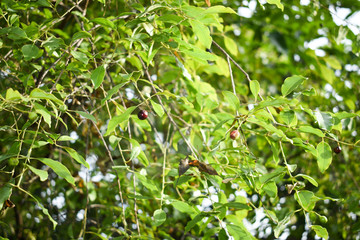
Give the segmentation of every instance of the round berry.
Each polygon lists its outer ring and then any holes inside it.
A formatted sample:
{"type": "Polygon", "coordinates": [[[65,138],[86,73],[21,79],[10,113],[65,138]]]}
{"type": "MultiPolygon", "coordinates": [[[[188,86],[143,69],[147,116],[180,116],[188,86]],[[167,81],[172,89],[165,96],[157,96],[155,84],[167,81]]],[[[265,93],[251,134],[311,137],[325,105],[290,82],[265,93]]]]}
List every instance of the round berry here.
{"type": "Polygon", "coordinates": [[[35,112],[31,112],[30,111],[29,116],[30,121],[33,121],[37,119],[37,113],[35,112]]]}
{"type": "Polygon", "coordinates": [[[342,150],[340,146],[338,146],[334,148],[333,151],[337,154],[339,154],[342,150]]]}
{"type": "Polygon", "coordinates": [[[141,110],[140,112],[139,110],[138,117],[140,120],[145,120],[148,116],[148,112],[145,110],[141,110]]]}
{"type": "Polygon", "coordinates": [[[234,130],[230,133],[230,137],[232,140],[236,140],[240,135],[239,131],[238,130],[234,130]]]}

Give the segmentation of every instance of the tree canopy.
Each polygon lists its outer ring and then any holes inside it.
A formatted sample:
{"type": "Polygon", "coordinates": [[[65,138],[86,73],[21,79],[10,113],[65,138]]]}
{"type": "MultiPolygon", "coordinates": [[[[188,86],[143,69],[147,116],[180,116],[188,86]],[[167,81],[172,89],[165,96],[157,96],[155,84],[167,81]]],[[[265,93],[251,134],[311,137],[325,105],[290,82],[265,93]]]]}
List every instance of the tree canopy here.
{"type": "Polygon", "coordinates": [[[318,1],[245,0],[233,1],[206,0],[202,1],[131,1],[47,0],[27,1],[2,0],[0,11],[0,147],[0,236],[6,239],[213,239],[360,239],[360,196],[359,101],[360,97],[359,70],[360,27],[353,19],[360,16],[360,2],[355,0],[341,1],[330,0],[318,1]]]}

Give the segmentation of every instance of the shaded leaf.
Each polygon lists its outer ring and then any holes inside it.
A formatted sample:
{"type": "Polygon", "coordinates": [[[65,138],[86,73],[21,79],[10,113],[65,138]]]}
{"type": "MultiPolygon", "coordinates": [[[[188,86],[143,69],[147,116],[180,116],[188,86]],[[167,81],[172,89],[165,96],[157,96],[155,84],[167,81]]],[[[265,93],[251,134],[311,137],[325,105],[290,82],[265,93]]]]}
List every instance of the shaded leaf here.
{"type": "Polygon", "coordinates": [[[318,144],[316,148],[317,154],[317,160],[318,166],[321,172],[324,173],[325,171],[330,165],[332,161],[332,150],[328,143],[327,143],[323,141],[318,144]]]}
{"type": "Polygon", "coordinates": [[[3,207],[3,203],[4,204],[6,200],[8,200],[10,196],[12,193],[12,187],[10,183],[7,183],[1,187],[0,190],[0,211],[3,207]]]}
{"type": "Polygon", "coordinates": [[[204,213],[199,213],[199,214],[195,216],[192,220],[188,222],[185,228],[185,232],[187,232],[191,229],[206,216],[204,213]]]}
{"type": "Polygon", "coordinates": [[[26,44],[28,45],[24,45],[21,49],[22,52],[25,60],[27,61],[32,59],[35,58],[39,57],[40,51],[38,47],[34,45],[32,45],[26,44]]]}
{"type": "Polygon", "coordinates": [[[98,67],[93,71],[92,70],[91,79],[94,85],[94,88],[97,89],[102,83],[104,79],[105,75],[105,69],[104,65],[102,65],[98,67]]]}

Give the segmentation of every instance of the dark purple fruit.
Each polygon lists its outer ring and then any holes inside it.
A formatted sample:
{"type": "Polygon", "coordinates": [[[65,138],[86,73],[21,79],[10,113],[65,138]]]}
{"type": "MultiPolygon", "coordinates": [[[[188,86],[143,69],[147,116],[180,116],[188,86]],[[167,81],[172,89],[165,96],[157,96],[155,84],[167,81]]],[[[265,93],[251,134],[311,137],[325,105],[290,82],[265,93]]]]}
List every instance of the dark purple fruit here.
{"type": "Polygon", "coordinates": [[[232,140],[236,140],[240,135],[239,131],[238,130],[234,130],[230,133],[230,137],[232,140]]]}
{"type": "Polygon", "coordinates": [[[139,110],[138,117],[140,120],[145,120],[148,116],[148,112],[145,110],[141,110],[140,112],[139,110]]]}
{"type": "Polygon", "coordinates": [[[339,154],[342,150],[340,146],[338,146],[334,148],[333,151],[337,154],[339,154]]]}

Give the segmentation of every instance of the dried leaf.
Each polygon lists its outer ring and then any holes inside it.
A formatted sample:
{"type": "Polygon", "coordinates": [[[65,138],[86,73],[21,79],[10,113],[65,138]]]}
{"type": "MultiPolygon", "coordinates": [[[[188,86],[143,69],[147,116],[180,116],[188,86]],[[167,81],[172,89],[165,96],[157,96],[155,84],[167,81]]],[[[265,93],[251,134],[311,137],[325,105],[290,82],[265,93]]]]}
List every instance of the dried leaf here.
{"type": "Polygon", "coordinates": [[[210,0],[205,0],[206,3],[209,8],[211,5],[211,4],[210,0]]]}

